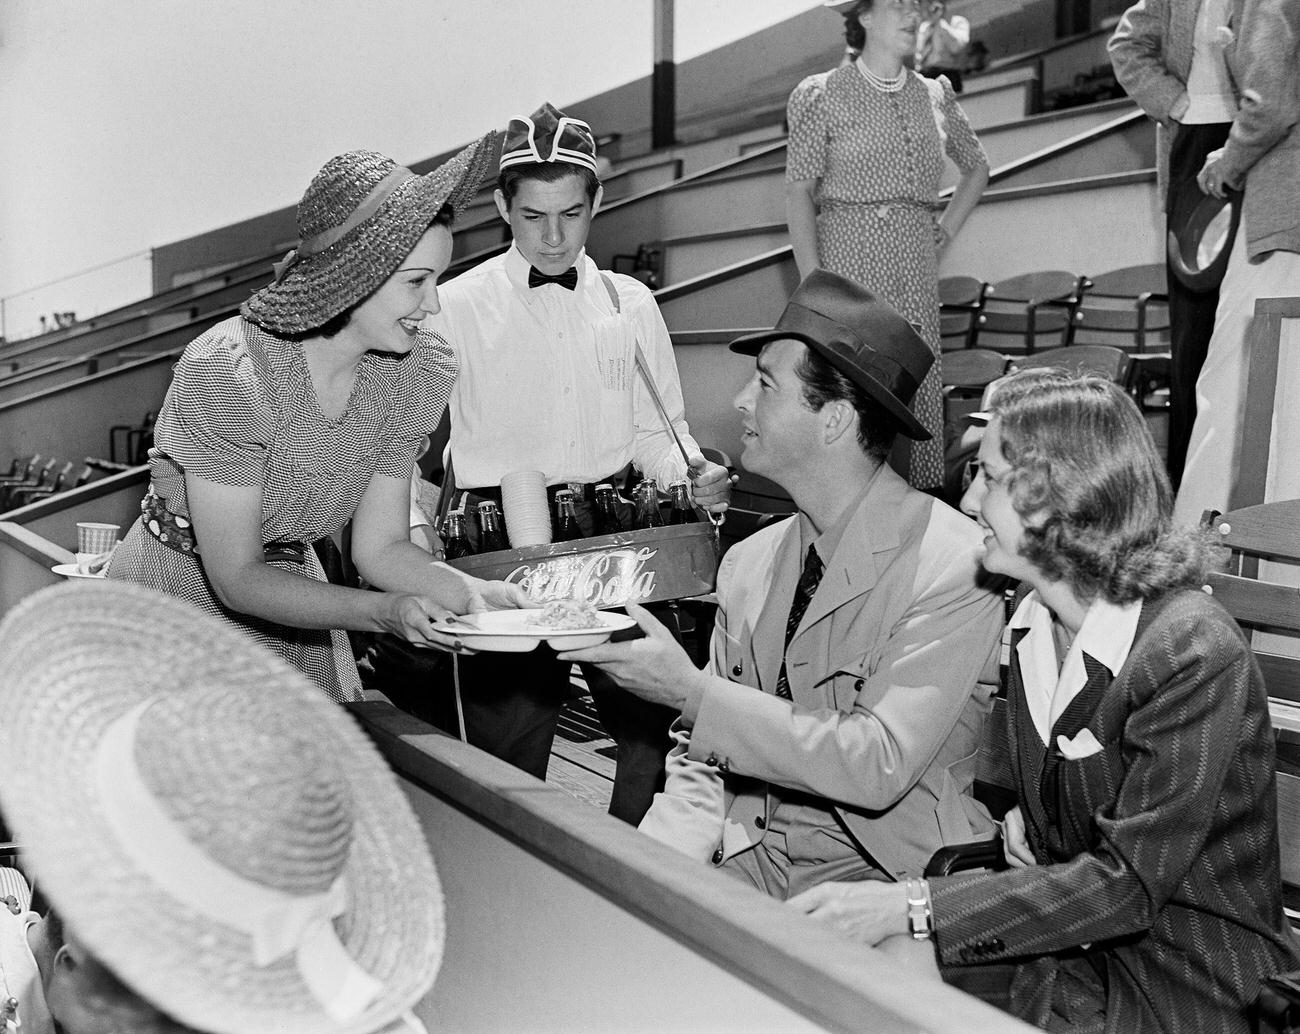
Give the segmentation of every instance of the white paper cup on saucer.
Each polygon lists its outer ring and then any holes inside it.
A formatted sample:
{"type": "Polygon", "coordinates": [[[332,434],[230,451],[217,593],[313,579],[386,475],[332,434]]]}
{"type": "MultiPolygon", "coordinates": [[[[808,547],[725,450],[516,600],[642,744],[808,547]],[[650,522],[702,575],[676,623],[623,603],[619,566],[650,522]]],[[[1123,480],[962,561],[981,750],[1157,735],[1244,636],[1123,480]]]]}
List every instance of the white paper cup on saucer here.
{"type": "Polygon", "coordinates": [[[78,534],[78,554],[102,555],[112,550],[117,540],[120,526],[116,524],[93,522],[79,522],[77,526],[78,534]]]}
{"type": "Polygon", "coordinates": [[[502,503],[507,531],[512,546],[516,548],[550,543],[552,538],[549,503],[546,492],[546,482],[544,473],[540,471],[518,471],[504,475],[501,480],[502,503]]]}

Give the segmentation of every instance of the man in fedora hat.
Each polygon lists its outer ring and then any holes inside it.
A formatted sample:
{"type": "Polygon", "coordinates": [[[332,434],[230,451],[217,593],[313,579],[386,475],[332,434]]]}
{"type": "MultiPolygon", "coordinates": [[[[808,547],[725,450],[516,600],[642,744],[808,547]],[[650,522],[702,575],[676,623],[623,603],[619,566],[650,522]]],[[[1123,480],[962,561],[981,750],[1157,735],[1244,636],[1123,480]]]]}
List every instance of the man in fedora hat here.
{"type": "MultiPolygon", "coordinates": [[[[731,488],[726,469],[706,460],[689,432],[670,337],[650,290],[632,277],[602,272],[585,252],[588,231],[602,199],[594,137],[588,125],[546,104],[529,116],[510,120],[500,161],[496,206],[514,236],[508,251],[465,272],[440,289],[442,311],[434,320],[457,352],[461,370],[449,402],[451,425],[450,450],[456,486],[480,497],[500,499],[501,477],[515,471],[542,470],[552,502],[557,490],[573,486],[582,532],[591,536],[594,487],[601,482],[620,482],[630,464],[666,491],[672,481],[689,478],[696,505],[723,511],[731,488]],[[668,428],[635,361],[638,345],[674,426],[668,428]]],[[[468,741],[544,779],[559,712],[569,692],[569,666],[541,651],[523,656],[485,654],[461,660],[461,698],[468,741]]],[[[607,731],[617,742],[617,766],[609,812],[633,824],[641,818],[661,780],[672,714],[602,685],[598,672],[587,681],[607,731]]]]}
{"type": "Polygon", "coordinates": [[[653,619],[631,606],[648,637],[561,654],[600,666],[631,692],[679,710],[666,784],[639,828],[651,836],[730,871],[782,899],[825,880],[918,876],[937,847],[991,835],[992,821],[970,795],[972,762],[996,679],[1002,601],[977,583],[982,538],[975,524],[945,504],[908,486],[885,462],[896,433],[919,439],[927,433],[907,406],[933,359],[921,336],[894,309],[849,279],[817,269],[800,284],[774,329],[736,340],[731,350],[758,357],[756,373],[734,401],[744,423],[744,466],[782,485],[799,507],[795,518],[763,528],[728,551],[717,575],[719,606],[710,665],[701,672],[653,619]]]}

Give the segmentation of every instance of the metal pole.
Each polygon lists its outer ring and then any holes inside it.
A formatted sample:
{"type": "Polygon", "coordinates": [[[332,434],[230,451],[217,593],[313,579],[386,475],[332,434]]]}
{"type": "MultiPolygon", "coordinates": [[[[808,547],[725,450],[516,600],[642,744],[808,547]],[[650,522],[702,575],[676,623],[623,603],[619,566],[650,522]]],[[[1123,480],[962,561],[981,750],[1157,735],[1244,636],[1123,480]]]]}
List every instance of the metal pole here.
{"type": "Polygon", "coordinates": [[[675,65],[673,59],[674,15],[674,0],[655,0],[654,29],[654,63],[652,77],[652,148],[663,148],[675,144],[675,65]]]}

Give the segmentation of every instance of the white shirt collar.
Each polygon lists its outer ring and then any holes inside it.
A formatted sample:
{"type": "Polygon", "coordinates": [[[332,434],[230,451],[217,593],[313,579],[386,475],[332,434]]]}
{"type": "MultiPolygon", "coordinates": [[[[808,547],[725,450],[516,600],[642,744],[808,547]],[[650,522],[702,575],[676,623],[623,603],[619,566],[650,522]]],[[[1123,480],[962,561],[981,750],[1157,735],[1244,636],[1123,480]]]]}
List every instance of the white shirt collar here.
{"type": "MultiPolygon", "coordinates": [[[[523,256],[516,244],[512,242],[505,255],[504,262],[506,273],[512,284],[524,290],[528,290],[528,276],[531,265],[527,259],[523,256]]],[[[584,247],[576,257],[574,265],[579,275],[579,288],[583,287],[588,274],[588,267],[587,254],[584,247]]]]}
{"type": "Polygon", "coordinates": [[[1052,727],[1087,683],[1087,673],[1082,659],[1085,652],[1117,676],[1132,649],[1142,605],[1140,600],[1118,605],[1099,599],[1091,604],[1081,627],[1058,672],[1052,634],[1051,613],[1034,590],[1024,598],[1009,622],[1009,629],[1028,629],[1017,649],[1026,700],[1035,727],[1044,743],[1049,743],[1052,727]]]}

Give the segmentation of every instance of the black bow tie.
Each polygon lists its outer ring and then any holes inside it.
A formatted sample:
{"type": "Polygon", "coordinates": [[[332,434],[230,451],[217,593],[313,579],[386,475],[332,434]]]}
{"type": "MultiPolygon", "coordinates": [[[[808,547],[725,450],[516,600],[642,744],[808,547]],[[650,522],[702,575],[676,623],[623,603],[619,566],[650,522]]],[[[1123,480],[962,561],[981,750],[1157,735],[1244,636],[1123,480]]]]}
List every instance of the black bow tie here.
{"type": "Polygon", "coordinates": [[[547,284],[556,284],[570,291],[575,291],[578,279],[578,272],[574,266],[557,275],[549,275],[542,272],[535,267],[530,267],[528,281],[529,288],[535,288],[547,284]]]}

